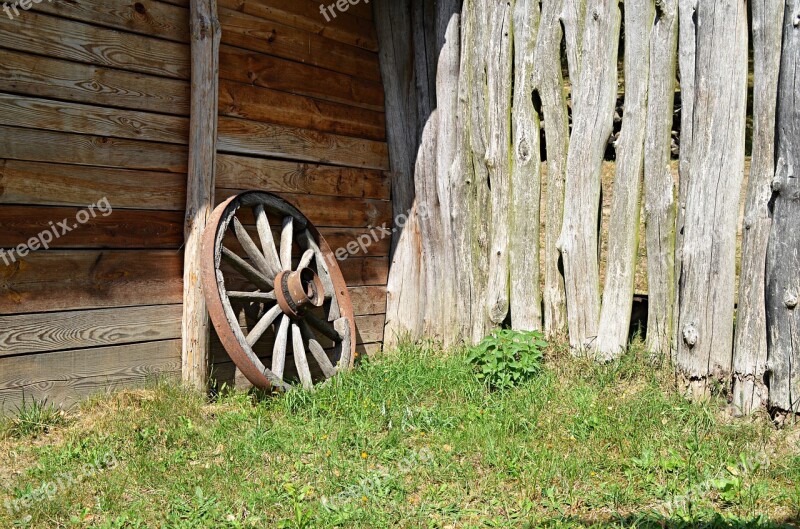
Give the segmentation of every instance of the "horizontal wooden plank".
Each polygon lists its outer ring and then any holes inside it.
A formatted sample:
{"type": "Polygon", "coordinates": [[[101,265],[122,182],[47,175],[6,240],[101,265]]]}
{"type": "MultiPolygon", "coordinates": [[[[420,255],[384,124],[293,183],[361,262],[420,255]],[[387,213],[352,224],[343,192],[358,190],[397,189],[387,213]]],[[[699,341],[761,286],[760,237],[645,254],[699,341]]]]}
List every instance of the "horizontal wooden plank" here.
{"type": "Polygon", "coordinates": [[[86,248],[101,249],[179,249],[184,241],[184,217],[183,212],[113,209],[113,202],[100,200],[98,208],[89,209],[68,207],[24,206],[9,205],[0,208],[0,248],[12,248],[37,238],[40,233],[47,232],[48,246],[54,249],[86,248]]]}
{"type": "Polygon", "coordinates": [[[353,257],[340,262],[339,265],[346,283],[349,286],[385,286],[388,280],[389,264],[388,258],[382,257],[353,257]]]}
{"type": "Polygon", "coordinates": [[[312,130],[381,141],[385,140],[386,136],[385,116],[382,112],[326,101],[226,80],[222,80],[220,84],[219,97],[219,111],[221,115],[312,130]]]}
{"type": "Polygon", "coordinates": [[[188,79],[190,74],[189,45],[181,44],[105,28],[29,11],[24,16],[24,23],[0,16],[0,40],[4,47],[20,51],[45,50],[48,56],[80,62],[173,78],[188,79]]]}
{"type": "Polygon", "coordinates": [[[61,163],[166,172],[186,173],[188,162],[187,148],[183,146],[134,140],[111,138],[101,136],[76,134],[10,127],[0,125],[0,152],[6,158],[18,160],[61,163]]]}
{"type": "Polygon", "coordinates": [[[388,173],[374,170],[338,167],[234,155],[218,154],[217,159],[217,169],[216,182],[218,187],[232,189],[246,189],[297,194],[301,193],[347,197],[382,199],[390,199],[390,182],[388,173]]]}
{"type": "Polygon", "coordinates": [[[327,20],[322,16],[319,5],[303,1],[291,0],[219,0],[219,6],[232,9],[297,28],[306,30],[315,34],[372,51],[378,51],[378,44],[375,31],[371,24],[366,24],[355,16],[347,12],[338,14],[335,19],[327,20]]]}
{"type": "Polygon", "coordinates": [[[116,345],[181,338],[182,305],[165,305],[64,312],[0,316],[0,357],[4,356],[116,345]]]}
{"type": "Polygon", "coordinates": [[[220,78],[329,101],[333,101],[384,112],[384,98],[383,87],[380,82],[365,80],[324,69],[230,46],[222,45],[220,49],[220,78]]]}
{"type": "Polygon", "coordinates": [[[117,0],[92,0],[81,2],[51,1],[34,4],[33,10],[77,21],[87,21],[97,25],[180,42],[189,43],[189,15],[187,9],[153,0],[137,0],[133,2],[121,2],[117,0]]]}
{"type": "Polygon", "coordinates": [[[4,49],[0,49],[0,90],[16,93],[60,100],[89,103],[105,106],[188,116],[190,111],[189,83],[184,81],[78,63],[4,49]]]}
{"type": "Polygon", "coordinates": [[[10,126],[113,137],[188,145],[189,127],[189,119],[185,117],[158,114],[147,112],[109,108],[98,106],[22,96],[0,92],[0,124],[10,126]]]}
{"type": "Polygon", "coordinates": [[[24,398],[29,402],[34,399],[66,407],[73,405],[90,395],[142,385],[161,377],[179,377],[181,340],[177,339],[139,344],[105,347],[0,358],[0,410],[5,414],[13,414],[24,398]]]}
{"type": "Polygon", "coordinates": [[[369,286],[365,287],[353,287],[349,288],[349,292],[356,315],[371,315],[384,314],[386,309],[386,288],[383,286],[369,286]]]}
{"type": "MultiPolygon", "coordinates": [[[[369,1],[365,0],[348,1],[348,5],[344,10],[339,12],[349,13],[359,18],[364,21],[373,21],[373,6],[369,1]]],[[[301,1],[315,5],[317,4],[317,0],[301,0],[301,1]]],[[[334,0],[330,0],[326,3],[330,4],[334,0]]]]}
{"type": "Polygon", "coordinates": [[[0,204],[20,204],[57,205],[85,207],[107,196],[114,209],[138,209],[184,211],[186,202],[186,175],[178,173],[152,172],[111,168],[45,163],[0,159],[0,204]]]}
{"type": "Polygon", "coordinates": [[[248,120],[220,117],[218,128],[218,149],[225,153],[287,158],[295,160],[351,167],[359,167],[383,170],[389,170],[387,143],[269,124],[248,120]]]}
{"type": "MultiPolygon", "coordinates": [[[[391,222],[391,216],[392,212],[391,203],[387,201],[353,198],[276,193],[304,213],[316,227],[348,227],[353,228],[362,227],[379,226],[386,222],[391,222]]],[[[216,188],[215,198],[218,203],[233,195],[246,190],[236,190],[216,188]]],[[[238,215],[243,224],[255,225],[252,214],[249,210],[242,210],[238,215]]]]}
{"type": "Polygon", "coordinates": [[[220,8],[219,15],[222,31],[222,43],[307,64],[359,78],[379,82],[381,78],[377,53],[366,50],[283,24],[230,9],[220,8]]]}
{"type": "Polygon", "coordinates": [[[174,250],[153,251],[136,250],[132,251],[38,251],[16,259],[14,263],[7,265],[0,260],[0,314],[13,314],[144,305],[178,304],[182,302],[182,255],[174,250]]]}

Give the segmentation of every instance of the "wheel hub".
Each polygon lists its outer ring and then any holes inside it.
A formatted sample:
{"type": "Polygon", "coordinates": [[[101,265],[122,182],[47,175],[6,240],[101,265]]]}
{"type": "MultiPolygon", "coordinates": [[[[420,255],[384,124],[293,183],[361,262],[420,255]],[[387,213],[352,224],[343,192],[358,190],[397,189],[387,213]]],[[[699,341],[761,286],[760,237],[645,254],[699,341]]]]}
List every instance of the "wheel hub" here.
{"type": "Polygon", "coordinates": [[[284,314],[295,320],[301,319],[308,308],[313,307],[321,307],[324,302],[324,288],[320,279],[316,273],[308,267],[295,271],[284,271],[278,274],[275,280],[275,291],[277,302],[284,314]]]}

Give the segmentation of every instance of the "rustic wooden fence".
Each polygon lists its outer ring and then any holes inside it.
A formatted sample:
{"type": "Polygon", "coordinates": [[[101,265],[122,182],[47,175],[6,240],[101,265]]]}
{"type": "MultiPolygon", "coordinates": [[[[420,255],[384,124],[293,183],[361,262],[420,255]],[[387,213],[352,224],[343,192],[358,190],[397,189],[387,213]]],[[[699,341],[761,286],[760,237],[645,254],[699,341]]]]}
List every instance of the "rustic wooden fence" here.
{"type": "Polygon", "coordinates": [[[800,68],[800,0],[772,1],[710,0],[380,0],[375,3],[386,97],[395,211],[410,211],[410,220],[396,239],[388,289],[387,342],[406,336],[436,335],[447,344],[477,340],[495,326],[506,324],[518,329],[544,329],[549,336],[567,333],[572,348],[605,361],[619,357],[627,347],[636,268],[646,266],[649,304],[645,344],[655,360],[673,361],[679,381],[690,395],[703,398],[719,387],[731,393],[733,402],[744,414],[766,405],[775,412],[800,411],[800,313],[795,310],[800,289],[800,195],[796,173],[800,148],[800,110],[796,99],[800,68]],[[612,185],[601,188],[601,167],[611,137],[619,92],[624,91],[621,131],[615,138],[616,166],[612,185]],[[750,73],[753,82],[751,167],[744,191],[750,73]],[[676,90],[680,97],[680,153],[677,162],[670,159],[676,90]],[[612,194],[606,229],[598,231],[601,191],[612,194]],[[646,259],[636,259],[640,237],[646,241],[646,259]],[[741,258],[737,261],[737,231],[743,229],[741,258]],[[746,197],[743,222],[739,214],[741,197],[746,197]]]}

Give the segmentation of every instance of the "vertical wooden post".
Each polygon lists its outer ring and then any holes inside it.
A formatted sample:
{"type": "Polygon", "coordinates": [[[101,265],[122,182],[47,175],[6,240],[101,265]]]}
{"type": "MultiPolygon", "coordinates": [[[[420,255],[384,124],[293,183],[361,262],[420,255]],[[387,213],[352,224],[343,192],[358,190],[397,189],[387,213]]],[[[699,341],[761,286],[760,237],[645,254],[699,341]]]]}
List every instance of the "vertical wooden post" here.
{"type": "Polygon", "coordinates": [[[209,358],[209,321],[200,278],[200,248],[201,236],[213,207],[215,175],[217,128],[219,47],[221,35],[220,25],[217,16],[216,0],[190,0],[191,59],[191,110],[186,214],[185,220],[184,292],[182,335],[182,377],[185,383],[201,390],[206,389],[209,358]]]}

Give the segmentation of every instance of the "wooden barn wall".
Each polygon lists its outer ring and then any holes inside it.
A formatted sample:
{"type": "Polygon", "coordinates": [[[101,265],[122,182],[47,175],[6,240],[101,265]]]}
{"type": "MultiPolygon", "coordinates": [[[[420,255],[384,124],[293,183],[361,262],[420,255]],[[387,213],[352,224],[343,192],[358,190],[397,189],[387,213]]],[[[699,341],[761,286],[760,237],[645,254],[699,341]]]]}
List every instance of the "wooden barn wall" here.
{"type": "MultiPolygon", "coordinates": [[[[352,7],[327,24],[319,9],[319,2],[291,0],[218,0],[222,34],[220,53],[219,128],[216,198],[218,202],[241,190],[256,189],[278,193],[303,211],[318,228],[333,249],[342,248],[375,226],[392,225],[383,93],[371,7],[364,3],[352,7]]],[[[379,349],[383,334],[390,236],[371,243],[366,253],[360,252],[340,262],[354,304],[359,351],[363,354],[379,349]]],[[[220,382],[234,383],[234,367],[216,338],[212,337],[213,376],[220,382]]],[[[257,352],[265,358],[271,354],[271,343],[260,343],[257,352]]]]}
{"type": "MultiPolygon", "coordinates": [[[[188,1],[56,0],[37,4],[16,18],[0,17],[0,248],[8,251],[67,218],[72,226],[79,211],[106,198],[114,213],[98,215],[48,244],[8,265],[0,261],[0,407],[11,411],[25,397],[69,404],[90,393],[137,384],[158,375],[176,376],[180,369],[183,220],[186,184],[189,101],[188,1]]],[[[221,48],[218,201],[241,189],[261,189],[280,193],[301,208],[321,230],[335,249],[372,226],[391,221],[382,95],[371,12],[358,7],[328,26],[312,0],[219,1],[224,43],[221,48]]],[[[362,352],[375,349],[382,337],[389,241],[383,240],[341,264],[355,303],[362,352]]],[[[218,346],[215,350],[218,377],[233,372],[229,362],[218,346]]]]}

